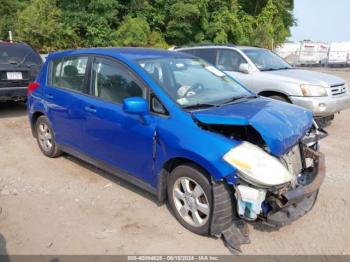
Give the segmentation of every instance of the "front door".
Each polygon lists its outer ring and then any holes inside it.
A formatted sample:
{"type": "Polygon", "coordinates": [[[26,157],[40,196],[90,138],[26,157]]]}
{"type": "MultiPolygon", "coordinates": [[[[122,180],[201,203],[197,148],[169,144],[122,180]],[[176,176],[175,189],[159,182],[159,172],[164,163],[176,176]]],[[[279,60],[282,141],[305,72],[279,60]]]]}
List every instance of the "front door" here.
{"type": "Polygon", "coordinates": [[[239,68],[242,63],[247,63],[247,61],[236,51],[228,49],[221,49],[217,51],[217,59],[216,64],[218,68],[224,71],[242,84],[246,87],[251,89],[252,87],[252,77],[250,74],[239,72],[239,68]]]}
{"type": "Polygon", "coordinates": [[[84,140],[84,152],[95,158],[148,182],[152,181],[153,151],[153,138],[156,126],[156,118],[152,117],[145,123],[141,116],[127,114],[123,110],[122,103],[125,98],[132,97],[146,97],[146,89],[129,69],[124,65],[115,60],[104,58],[95,58],[92,64],[91,85],[91,96],[84,99],[82,107],[85,112],[85,119],[83,128],[84,140]]]}

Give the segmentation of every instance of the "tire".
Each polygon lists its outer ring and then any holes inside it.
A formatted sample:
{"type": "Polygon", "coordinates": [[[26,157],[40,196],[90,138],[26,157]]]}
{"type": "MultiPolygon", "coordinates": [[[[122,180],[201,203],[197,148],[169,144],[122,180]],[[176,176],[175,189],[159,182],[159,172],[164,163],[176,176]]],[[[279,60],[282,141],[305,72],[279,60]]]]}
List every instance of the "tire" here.
{"type": "Polygon", "coordinates": [[[291,102],[286,98],[282,96],[278,95],[272,95],[270,96],[269,97],[269,98],[284,102],[289,103],[291,102]]]}
{"type": "Polygon", "coordinates": [[[55,140],[55,136],[53,130],[49,121],[47,117],[45,116],[40,116],[37,120],[35,124],[35,133],[37,141],[37,142],[42,153],[46,156],[52,158],[56,157],[62,154],[62,152],[58,147],[55,140]]]}
{"type": "Polygon", "coordinates": [[[193,165],[182,165],[175,168],[171,173],[168,181],[167,192],[169,205],[171,208],[177,220],[187,229],[199,235],[209,235],[209,231],[212,214],[212,187],[205,173],[193,165]]]}

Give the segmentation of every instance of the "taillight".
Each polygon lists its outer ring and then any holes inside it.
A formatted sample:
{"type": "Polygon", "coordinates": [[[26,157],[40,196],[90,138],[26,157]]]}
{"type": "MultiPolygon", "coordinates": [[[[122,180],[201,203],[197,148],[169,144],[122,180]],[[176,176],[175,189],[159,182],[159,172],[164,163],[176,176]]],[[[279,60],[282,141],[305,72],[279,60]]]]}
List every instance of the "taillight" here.
{"type": "Polygon", "coordinates": [[[40,87],[39,83],[35,82],[31,82],[28,86],[27,91],[27,96],[29,95],[38,88],[40,87]]]}

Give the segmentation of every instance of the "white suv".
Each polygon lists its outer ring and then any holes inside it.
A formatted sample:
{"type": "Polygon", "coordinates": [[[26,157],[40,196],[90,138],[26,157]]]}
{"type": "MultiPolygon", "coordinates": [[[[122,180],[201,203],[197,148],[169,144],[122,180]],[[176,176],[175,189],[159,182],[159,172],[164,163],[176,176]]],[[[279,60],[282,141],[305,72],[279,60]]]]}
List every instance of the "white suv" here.
{"type": "Polygon", "coordinates": [[[323,123],[334,118],[334,114],[350,107],[350,97],[347,86],[344,80],[338,77],[332,75],[311,71],[294,68],[280,57],[269,50],[260,48],[243,46],[199,46],[197,47],[179,48],[174,50],[188,53],[197,56],[213,64],[218,68],[235,78],[245,86],[260,95],[269,97],[301,106],[306,108],[313,112],[315,117],[319,123],[323,123]]]}

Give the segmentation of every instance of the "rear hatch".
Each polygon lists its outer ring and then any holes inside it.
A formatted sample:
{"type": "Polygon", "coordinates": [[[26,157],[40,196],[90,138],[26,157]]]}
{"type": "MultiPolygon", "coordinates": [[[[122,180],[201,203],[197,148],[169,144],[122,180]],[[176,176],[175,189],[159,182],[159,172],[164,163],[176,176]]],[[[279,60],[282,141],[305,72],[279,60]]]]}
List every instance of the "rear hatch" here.
{"type": "Polygon", "coordinates": [[[12,43],[0,42],[0,88],[23,87],[28,86],[29,82],[34,80],[42,64],[42,60],[35,50],[34,50],[28,45],[20,43],[12,43]]]}

